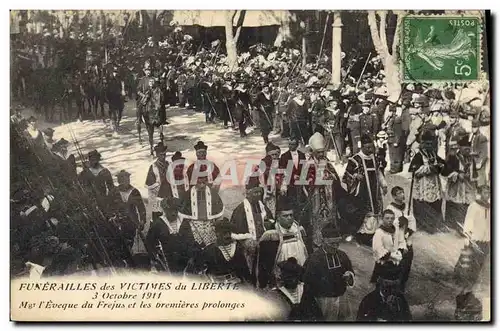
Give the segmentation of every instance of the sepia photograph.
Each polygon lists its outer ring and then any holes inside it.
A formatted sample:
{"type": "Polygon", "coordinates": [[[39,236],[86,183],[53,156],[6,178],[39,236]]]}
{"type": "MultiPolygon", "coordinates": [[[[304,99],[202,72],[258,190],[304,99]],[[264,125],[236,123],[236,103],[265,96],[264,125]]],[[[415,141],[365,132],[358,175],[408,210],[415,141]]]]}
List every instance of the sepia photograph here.
{"type": "Polygon", "coordinates": [[[24,10],[10,10],[10,320],[15,322],[102,321],[333,322],[491,322],[491,103],[490,86],[492,15],[486,10],[24,10]]]}

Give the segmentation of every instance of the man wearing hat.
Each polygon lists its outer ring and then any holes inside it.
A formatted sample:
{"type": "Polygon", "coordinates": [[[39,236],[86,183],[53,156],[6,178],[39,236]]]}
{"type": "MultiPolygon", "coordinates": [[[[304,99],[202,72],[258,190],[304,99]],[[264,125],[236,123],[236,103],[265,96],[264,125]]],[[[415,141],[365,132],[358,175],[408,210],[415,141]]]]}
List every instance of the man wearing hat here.
{"type": "Polygon", "coordinates": [[[326,130],[325,134],[326,136],[328,149],[333,149],[335,157],[334,161],[339,163],[343,162],[344,150],[344,143],[346,120],[347,115],[345,111],[345,105],[337,99],[333,99],[328,101],[326,109],[327,110],[325,122],[326,130]]]}
{"type": "Polygon", "coordinates": [[[172,167],[171,171],[172,171],[171,175],[173,175],[173,180],[169,180],[173,197],[179,198],[185,195],[185,191],[189,189],[189,184],[187,180],[187,176],[185,172],[186,166],[186,159],[183,157],[181,152],[176,151],[171,158],[172,163],[169,168],[172,167]]]}
{"type": "Polygon", "coordinates": [[[160,207],[160,201],[165,198],[172,196],[172,187],[168,177],[169,165],[168,161],[166,159],[166,155],[167,147],[161,142],[154,147],[157,159],[150,165],[146,179],[145,185],[148,190],[148,196],[149,212],[151,212],[153,216],[157,216],[161,215],[162,211],[160,207]]]}
{"type": "Polygon", "coordinates": [[[54,143],[53,137],[54,131],[52,128],[48,128],[44,130],[43,131],[43,135],[46,148],[50,151],[51,151],[54,143]]]}
{"type": "Polygon", "coordinates": [[[188,259],[185,249],[183,239],[179,233],[183,221],[179,215],[179,210],[181,202],[178,198],[172,197],[168,197],[161,201],[160,206],[163,212],[161,215],[155,214],[146,237],[146,244],[149,252],[154,252],[161,264],[161,268],[168,267],[168,270],[174,274],[181,273],[187,265],[188,259]]]}
{"type": "Polygon", "coordinates": [[[257,244],[265,231],[271,229],[274,224],[273,215],[271,211],[263,202],[264,189],[260,185],[259,178],[255,176],[250,176],[246,185],[246,197],[235,209],[231,217],[231,222],[233,225],[233,239],[241,242],[244,248],[249,268],[253,271],[255,268],[254,264],[257,244]]]}
{"type": "Polygon", "coordinates": [[[277,295],[279,300],[282,304],[282,308],[284,311],[283,315],[285,320],[292,321],[303,321],[301,302],[304,286],[304,284],[301,280],[303,274],[304,268],[298,264],[296,258],[292,257],[278,264],[280,271],[280,278],[278,282],[278,286],[273,290],[277,295]]]}
{"type": "Polygon", "coordinates": [[[217,283],[236,284],[244,282],[251,282],[250,272],[245,257],[244,248],[239,242],[232,239],[232,224],[226,217],[215,221],[216,242],[209,245],[194,258],[193,268],[195,271],[201,271],[209,278],[211,282],[217,283]]]}
{"type": "Polygon", "coordinates": [[[121,119],[124,107],[125,86],[124,82],[118,73],[118,67],[114,64],[111,76],[107,78],[106,93],[106,97],[108,101],[109,109],[115,131],[118,129],[121,119]]]}
{"type": "Polygon", "coordinates": [[[305,320],[324,321],[345,321],[350,319],[351,312],[347,299],[344,295],[348,287],[354,287],[355,276],[351,262],[346,253],[338,248],[341,241],[342,237],[335,225],[328,223],[322,229],[322,244],[320,249],[313,252],[307,260],[304,267],[305,271],[303,276],[304,286],[304,292],[302,302],[305,320]]]}
{"type": "Polygon", "coordinates": [[[450,144],[451,140],[456,139],[457,136],[459,132],[464,131],[464,130],[459,120],[459,116],[458,112],[454,111],[453,111],[449,113],[449,116],[447,126],[444,133],[445,137],[445,149],[444,154],[440,154],[441,158],[445,159],[448,154],[450,150],[450,144]]]}
{"type": "Polygon", "coordinates": [[[218,191],[220,185],[213,185],[219,175],[220,171],[218,167],[214,162],[207,159],[207,152],[208,146],[202,141],[198,141],[194,147],[196,154],[197,160],[188,167],[187,172],[187,178],[189,182],[190,187],[195,186],[199,178],[206,178],[208,185],[212,186],[218,191]]]}
{"type": "Polygon", "coordinates": [[[309,223],[302,225],[306,228],[310,238],[308,244],[309,251],[318,249],[322,245],[321,230],[328,222],[339,226],[339,221],[337,207],[338,198],[340,197],[343,190],[340,183],[340,178],[335,169],[326,156],[326,148],[325,139],[320,133],[316,132],[309,140],[309,146],[311,150],[311,155],[306,165],[307,169],[307,195],[310,206],[311,214],[309,223]]]}
{"type": "Polygon", "coordinates": [[[306,155],[302,152],[298,150],[299,142],[297,138],[289,138],[289,150],[280,156],[279,165],[284,172],[283,187],[284,192],[286,189],[286,194],[292,201],[295,207],[294,212],[300,224],[302,224],[302,215],[305,214],[302,210],[306,201],[305,190],[304,192],[303,186],[294,184],[300,179],[303,167],[306,163],[306,155]]]}
{"type": "Polygon", "coordinates": [[[471,154],[475,160],[478,177],[477,183],[478,187],[486,184],[490,181],[485,170],[488,168],[489,156],[489,150],[488,141],[487,137],[480,132],[480,121],[475,119],[472,122],[472,132],[470,136],[471,146],[471,154]]]}
{"type": "Polygon", "coordinates": [[[46,146],[44,140],[42,132],[38,129],[37,124],[37,120],[34,116],[30,116],[27,121],[28,126],[26,130],[26,131],[36,147],[42,147],[44,148],[46,146]]]}
{"type": "Polygon", "coordinates": [[[249,110],[251,106],[251,102],[249,94],[247,90],[243,84],[239,84],[234,90],[235,110],[235,120],[238,124],[239,129],[240,133],[240,137],[246,137],[246,129],[248,122],[250,118],[249,110]]]}
{"type": "Polygon", "coordinates": [[[276,200],[282,189],[283,180],[283,176],[280,172],[279,162],[281,150],[278,146],[271,142],[266,145],[266,156],[260,161],[265,165],[265,169],[260,171],[261,175],[260,181],[264,184],[265,191],[264,192],[264,201],[265,205],[269,208],[274,216],[276,208],[276,200]]]}
{"type": "Polygon", "coordinates": [[[274,101],[270,90],[268,86],[269,82],[266,78],[260,83],[263,84],[261,92],[257,95],[257,99],[255,105],[259,114],[260,130],[261,130],[264,143],[269,143],[269,134],[273,128],[273,118],[275,110],[274,101]]]}
{"type": "Polygon", "coordinates": [[[468,136],[464,135],[458,142],[458,151],[448,156],[441,174],[447,178],[447,188],[445,214],[445,221],[447,225],[453,228],[460,228],[456,225],[463,226],[468,206],[476,199],[476,184],[478,176],[476,163],[474,158],[471,154],[471,143],[468,136]]]}
{"type": "Polygon", "coordinates": [[[62,138],[54,144],[52,148],[52,152],[55,157],[60,160],[62,165],[63,165],[64,173],[70,174],[75,177],[77,176],[77,168],[75,156],[72,154],[68,155],[68,149],[69,143],[66,139],[62,138]]]}
{"type": "Polygon", "coordinates": [[[371,112],[371,101],[366,101],[362,103],[362,112],[359,116],[360,130],[361,133],[369,136],[374,140],[377,133],[378,133],[380,128],[378,119],[377,115],[371,112]]]}
{"type": "Polygon", "coordinates": [[[294,97],[290,100],[288,104],[287,115],[290,121],[290,134],[294,137],[298,138],[306,145],[308,141],[310,136],[309,119],[309,102],[305,98],[305,86],[301,85],[296,89],[294,97]]]}
{"type": "Polygon", "coordinates": [[[124,170],[122,170],[116,175],[118,184],[117,188],[112,192],[112,206],[114,214],[123,216],[127,221],[122,226],[122,231],[127,234],[127,237],[131,237],[133,239],[137,231],[142,231],[146,223],[146,209],[140,192],[130,184],[130,178],[131,174],[124,170]]]}
{"type": "Polygon", "coordinates": [[[80,182],[83,187],[87,189],[89,193],[95,195],[99,204],[106,208],[108,207],[106,198],[113,192],[115,188],[111,172],[100,164],[101,159],[101,155],[96,149],[88,153],[88,164],[78,176],[80,182]]]}
{"type": "Polygon", "coordinates": [[[398,322],[411,321],[412,317],[408,303],[403,293],[400,288],[400,278],[399,268],[395,266],[391,268],[387,268],[378,276],[376,288],[364,297],[359,306],[356,321],[365,321],[378,322],[385,321],[392,322],[390,321],[398,322]]]}
{"type": "Polygon", "coordinates": [[[413,175],[413,182],[412,195],[410,199],[415,217],[419,225],[419,228],[427,232],[433,233],[441,227],[443,218],[442,213],[442,193],[440,177],[441,171],[443,170],[444,162],[437,154],[434,143],[436,137],[433,131],[427,131],[421,134],[420,142],[420,146],[417,152],[413,157],[410,163],[409,170],[413,175]]]}
{"type": "Polygon", "coordinates": [[[387,143],[389,152],[390,166],[390,173],[395,174],[401,172],[403,169],[403,164],[406,148],[406,137],[407,131],[404,130],[403,125],[403,108],[392,104],[388,106],[388,115],[385,120],[385,125],[382,125],[382,129],[387,131],[387,143]]]}
{"type": "Polygon", "coordinates": [[[358,231],[358,240],[368,245],[371,245],[371,239],[378,225],[378,219],[382,211],[383,205],[383,197],[387,192],[387,186],[384,175],[381,173],[379,163],[375,157],[375,148],[373,140],[370,136],[364,135],[361,138],[361,150],[349,159],[342,181],[346,184],[348,193],[352,198],[359,209],[355,212],[356,216],[351,215],[351,224],[360,224],[361,226],[358,231]]]}
{"type": "Polygon", "coordinates": [[[259,288],[264,288],[269,285],[274,287],[279,277],[279,271],[278,264],[292,257],[296,259],[298,264],[302,266],[305,262],[308,255],[304,240],[306,236],[305,229],[296,222],[293,213],[293,207],[286,196],[281,196],[277,208],[277,221],[272,229],[266,231],[260,239],[257,260],[257,280],[259,288]]]}

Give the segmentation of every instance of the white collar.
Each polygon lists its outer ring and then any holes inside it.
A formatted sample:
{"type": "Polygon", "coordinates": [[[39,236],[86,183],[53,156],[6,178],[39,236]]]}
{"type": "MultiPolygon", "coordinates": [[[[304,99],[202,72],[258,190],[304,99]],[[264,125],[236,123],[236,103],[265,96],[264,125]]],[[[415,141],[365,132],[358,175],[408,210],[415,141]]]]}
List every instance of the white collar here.
{"type": "Polygon", "coordinates": [[[300,100],[296,97],[294,97],[293,100],[300,106],[301,106],[305,103],[305,99],[300,100]]]}

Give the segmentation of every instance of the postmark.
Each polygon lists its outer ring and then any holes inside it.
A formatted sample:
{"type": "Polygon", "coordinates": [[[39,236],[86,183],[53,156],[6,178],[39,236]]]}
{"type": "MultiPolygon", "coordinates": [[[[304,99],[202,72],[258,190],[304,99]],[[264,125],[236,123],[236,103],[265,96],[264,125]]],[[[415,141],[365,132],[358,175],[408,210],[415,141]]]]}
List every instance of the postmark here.
{"type": "Polygon", "coordinates": [[[468,17],[452,16],[407,16],[403,19],[402,30],[402,38],[400,58],[401,70],[404,81],[472,81],[480,78],[481,68],[481,40],[482,22],[480,18],[472,16],[468,17]]]}

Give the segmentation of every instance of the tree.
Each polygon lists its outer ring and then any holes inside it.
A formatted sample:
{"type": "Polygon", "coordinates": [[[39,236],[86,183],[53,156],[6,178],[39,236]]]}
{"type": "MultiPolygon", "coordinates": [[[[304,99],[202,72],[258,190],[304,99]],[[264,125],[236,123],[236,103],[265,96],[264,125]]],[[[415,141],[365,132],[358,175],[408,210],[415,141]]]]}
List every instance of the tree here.
{"type": "Polygon", "coordinates": [[[368,22],[373,43],[376,51],[380,57],[385,71],[385,83],[386,83],[390,99],[395,99],[399,98],[401,91],[401,85],[400,72],[398,58],[398,48],[400,37],[400,30],[404,14],[402,11],[394,12],[393,13],[397,18],[396,26],[392,40],[392,45],[390,48],[387,33],[387,27],[388,11],[368,11],[368,22]]]}
{"type": "Polygon", "coordinates": [[[237,43],[240,35],[244,20],[245,16],[245,10],[226,10],[225,13],[225,23],[226,45],[227,56],[228,62],[228,66],[234,70],[238,67],[237,56],[237,43]],[[235,27],[234,24],[234,20],[239,11],[239,16],[235,27]],[[232,29],[236,28],[236,30],[232,29]]]}

